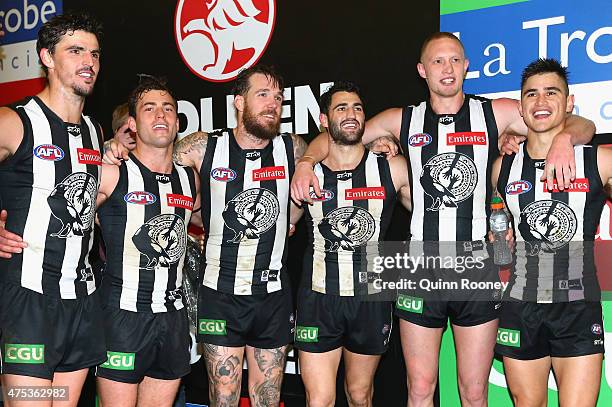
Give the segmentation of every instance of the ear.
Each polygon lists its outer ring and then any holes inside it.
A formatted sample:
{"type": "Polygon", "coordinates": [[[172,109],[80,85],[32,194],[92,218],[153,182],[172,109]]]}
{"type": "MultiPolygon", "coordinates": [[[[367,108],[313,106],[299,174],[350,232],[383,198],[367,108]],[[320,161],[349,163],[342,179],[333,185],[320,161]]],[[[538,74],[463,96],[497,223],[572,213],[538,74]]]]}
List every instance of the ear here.
{"type": "Polygon", "coordinates": [[[464,63],[464,78],[467,74],[467,73],[469,66],[469,59],[467,58],[465,58],[464,63]]]}
{"type": "Polygon", "coordinates": [[[321,125],[325,128],[328,129],[329,125],[328,124],[328,118],[326,114],[322,113],[320,113],[319,117],[321,125]]]}
{"type": "Polygon", "coordinates": [[[128,125],[131,131],[137,133],[137,130],[136,121],[134,117],[130,116],[128,119],[128,125]]]}
{"type": "Polygon", "coordinates": [[[522,100],[519,100],[518,103],[518,110],[521,117],[525,117],[523,115],[522,100]]]}
{"type": "Polygon", "coordinates": [[[417,62],[417,70],[422,79],[427,79],[427,78],[424,66],[420,61],[418,64],[417,62]]]}
{"type": "Polygon", "coordinates": [[[244,110],[244,97],[241,95],[236,95],[234,101],[234,106],[236,109],[238,111],[242,113],[244,110]]]}
{"type": "Polygon", "coordinates": [[[39,54],[39,57],[41,61],[48,69],[50,68],[54,68],[54,62],[52,56],[48,48],[42,48],[39,54]]]}
{"type": "Polygon", "coordinates": [[[567,98],[567,104],[566,111],[567,113],[571,113],[574,109],[574,101],[575,103],[574,95],[569,95],[567,98]]]}

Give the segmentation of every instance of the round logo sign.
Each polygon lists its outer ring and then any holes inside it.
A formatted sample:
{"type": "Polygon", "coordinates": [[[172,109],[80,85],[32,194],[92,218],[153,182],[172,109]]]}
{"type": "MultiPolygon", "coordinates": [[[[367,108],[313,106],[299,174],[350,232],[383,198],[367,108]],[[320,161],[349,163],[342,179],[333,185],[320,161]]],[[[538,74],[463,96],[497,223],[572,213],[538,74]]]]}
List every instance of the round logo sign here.
{"type": "Polygon", "coordinates": [[[193,73],[203,79],[214,82],[223,82],[233,80],[243,68],[247,68],[255,64],[263,54],[271,38],[274,26],[276,13],[275,0],[178,0],[174,19],[176,44],[183,61],[193,73]]]}

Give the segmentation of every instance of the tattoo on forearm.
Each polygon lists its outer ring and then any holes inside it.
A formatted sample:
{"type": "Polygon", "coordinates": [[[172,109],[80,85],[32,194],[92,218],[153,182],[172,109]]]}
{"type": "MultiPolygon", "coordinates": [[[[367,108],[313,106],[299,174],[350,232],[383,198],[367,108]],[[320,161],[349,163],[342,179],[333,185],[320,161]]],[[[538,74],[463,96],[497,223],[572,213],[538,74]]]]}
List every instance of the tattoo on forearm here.
{"type": "Polygon", "coordinates": [[[302,137],[292,134],[291,136],[293,141],[294,157],[296,164],[300,158],[302,158],[308,146],[307,144],[302,137]]]}
{"type": "Polygon", "coordinates": [[[208,138],[207,134],[203,132],[196,132],[185,137],[176,143],[173,150],[173,159],[175,163],[185,165],[186,163],[185,157],[196,152],[200,162],[204,155],[206,149],[208,138]]]}

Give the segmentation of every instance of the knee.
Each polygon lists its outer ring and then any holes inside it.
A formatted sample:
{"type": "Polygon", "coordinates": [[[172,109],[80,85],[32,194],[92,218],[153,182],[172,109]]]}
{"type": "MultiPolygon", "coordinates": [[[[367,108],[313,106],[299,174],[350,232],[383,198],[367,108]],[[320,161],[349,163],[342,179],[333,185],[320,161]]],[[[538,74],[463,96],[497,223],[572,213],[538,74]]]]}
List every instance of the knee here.
{"type": "Polygon", "coordinates": [[[486,382],[481,382],[463,383],[459,380],[459,389],[462,399],[469,403],[470,405],[479,404],[487,399],[488,383],[486,382]]]}
{"type": "Polygon", "coordinates": [[[306,393],[307,403],[308,407],[333,407],[335,404],[335,393],[329,393],[317,390],[318,391],[308,391],[307,389],[306,393]]]}
{"type": "Polygon", "coordinates": [[[409,397],[413,400],[423,400],[432,399],[435,391],[437,380],[437,376],[420,375],[421,376],[408,379],[408,389],[409,397]]]}
{"type": "Polygon", "coordinates": [[[346,389],[346,394],[350,405],[354,407],[363,407],[371,405],[371,402],[373,394],[373,389],[372,385],[360,386],[354,385],[350,385],[345,383],[346,389]]]}

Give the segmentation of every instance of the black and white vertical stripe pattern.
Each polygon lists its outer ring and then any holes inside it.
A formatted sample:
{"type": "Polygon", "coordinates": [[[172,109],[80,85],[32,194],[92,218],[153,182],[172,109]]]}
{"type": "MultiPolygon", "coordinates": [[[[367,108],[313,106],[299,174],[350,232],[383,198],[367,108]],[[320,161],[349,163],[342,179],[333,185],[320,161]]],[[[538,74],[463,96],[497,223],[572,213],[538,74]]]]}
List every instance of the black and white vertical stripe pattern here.
{"type": "MultiPolygon", "coordinates": [[[[0,169],[0,175],[3,179],[0,189],[0,202],[9,212],[9,229],[21,235],[28,245],[23,253],[3,262],[5,266],[0,265],[0,272],[9,274],[7,279],[25,288],[44,294],[67,299],[81,298],[95,292],[96,283],[90,262],[93,246],[93,227],[96,195],[100,179],[100,163],[84,162],[80,158],[78,149],[86,149],[100,159],[101,134],[98,125],[85,115],[77,125],[65,123],[38,98],[34,97],[15,107],[24,125],[24,139],[14,156],[8,159],[0,169]],[[66,219],[60,220],[53,213],[47,199],[62,182],[69,190],[64,195],[75,207],[74,211],[88,214],[86,223],[82,217],[78,222],[85,222],[79,226],[67,226],[66,219]],[[36,147],[45,145],[59,147],[63,153],[61,159],[43,159],[36,147]],[[70,180],[81,177],[89,181],[89,188],[76,198],[70,184],[70,180]],[[68,127],[79,127],[80,134],[69,134],[68,127]],[[62,230],[66,236],[57,236],[62,230]],[[82,230],[74,234],[76,227],[82,230]]],[[[69,204],[64,206],[64,210],[69,211],[69,204]]],[[[58,198],[63,193],[57,192],[58,198]]]]}
{"type": "Polygon", "coordinates": [[[249,295],[276,292],[283,287],[289,220],[290,181],[294,170],[293,145],[290,135],[278,135],[264,149],[244,150],[240,148],[231,129],[226,129],[209,134],[208,142],[201,169],[202,218],[206,232],[205,252],[201,264],[203,285],[221,292],[238,295],[249,295]],[[256,172],[269,170],[277,174],[262,181],[254,176],[256,172]]]}
{"type": "Polygon", "coordinates": [[[120,167],[120,177],[115,190],[98,211],[107,251],[107,261],[104,272],[103,287],[104,299],[110,306],[134,312],[150,312],[157,313],[183,309],[182,294],[182,272],[186,249],[187,229],[195,200],[195,181],[193,170],[175,165],[172,174],[159,174],[151,172],[133,156],[120,167]],[[148,250],[138,247],[133,236],[140,232],[145,239],[141,240],[148,250]],[[191,208],[178,206],[174,203],[178,195],[182,202],[191,202],[191,208]],[[159,254],[161,249],[172,259],[164,260],[159,254]],[[153,203],[140,197],[156,197],[153,203]],[[177,215],[160,220],[159,215],[177,215]]]}
{"type": "MultiPolygon", "coordinates": [[[[458,114],[435,114],[428,101],[416,106],[410,106],[403,110],[400,141],[408,162],[412,204],[413,209],[410,229],[413,240],[438,241],[465,241],[482,240],[487,232],[488,203],[491,196],[490,168],[494,159],[499,155],[498,146],[498,132],[490,100],[465,94],[465,100],[458,114]],[[437,162],[435,157],[445,153],[460,153],[463,161],[476,170],[476,178],[468,171],[462,171],[460,183],[475,182],[471,193],[456,203],[456,207],[446,206],[441,199],[438,209],[432,198],[424,189],[421,180],[425,164],[437,162]],[[482,144],[452,145],[447,144],[447,135],[461,132],[485,132],[486,141],[482,144]],[[424,145],[410,143],[415,140],[430,140],[424,145]],[[425,138],[417,139],[423,133],[425,138]]],[[[432,188],[441,188],[439,184],[448,185],[448,178],[441,178],[439,183],[432,188]]],[[[448,164],[448,160],[442,160],[440,165],[448,164]]],[[[444,172],[449,166],[437,170],[444,172]]]]}
{"type": "Polygon", "coordinates": [[[333,171],[321,163],[315,166],[314,171],[323,189],[323,200],[315,200],[312,206],[305,206],[305,214],[308,226],[309,242],[304,258],[304,271],[303,284],[317,292],[345,296],[373,294],[372,278],[368,279],[368,258],[377,254],[377,246],[367,243],[382,241],[389,224],[396,198],[396,194],[387,160],[365,150],[363,159],[353,171],[333,171]],[[382,187],[386,198],[350,199],[350,191],[367,188],[380,192],[382,187]],[[349,233],[340,238],[339,233],[347,233],[348,227],[357,227],[349,233]],[[323,229],[322,223],[326,225],[327,229],[323,229]],[[334,231],[329,231],[330,226],[334,231]]]}
{"type": "Polygon", "coordinates": [[[594,267],[593,246],[570,242],[593,242],[605,200],[605,197],[597,165],[597,149],[589,146],[575,146],[576,172],[577,185],[584,184],[584,179],[588,180],[588,192],[571,187],[569,192],[544,190],[544,183],[540,181],[544,168],[544,161],[531,159],[524,142],[516,155],[504,156],[497,187],[513,217],[517,247],[516,265],[507,292],[510,297],[524,301],[545,303],[574,301],[597,296],[599,290],[594,267]],[[546,230],[546,223],[555,226],[551,240],[555,242],[558,237],[564,236],[553,251],[542,251],[541,240],[535,237],[546,230]],[[527,221],[531,208],[544,207],[537,223],[527,221]],[[564,214],[568,214],[571,222],[565,220],[564,214]],[[555,208],[563,208],[560,213],[554,212],[555,208]],[[524,187],[528,182],[532,188],[524,187]]]}

